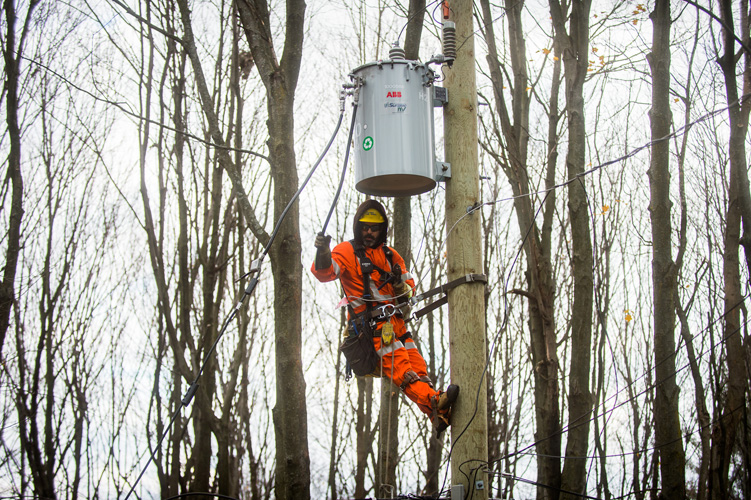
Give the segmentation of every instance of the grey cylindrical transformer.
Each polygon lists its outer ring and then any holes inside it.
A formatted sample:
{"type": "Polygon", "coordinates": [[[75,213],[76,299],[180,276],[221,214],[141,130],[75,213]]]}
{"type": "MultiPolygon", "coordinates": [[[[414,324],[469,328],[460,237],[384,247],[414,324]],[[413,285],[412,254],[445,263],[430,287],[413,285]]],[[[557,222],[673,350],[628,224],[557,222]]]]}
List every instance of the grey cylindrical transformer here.
{"type": "Polygon", "coordinates": [[[396,59],[366,64],[355,69],[352,73],[353,79],[360,84],[358,108],[352,146],[355,154],[356,189],[363,193],[380,196],[407,196],[427,192],[435,187],[435,165],[433,107],[433,88],[434,72],[424,64],[414,61],[396,59]]]}

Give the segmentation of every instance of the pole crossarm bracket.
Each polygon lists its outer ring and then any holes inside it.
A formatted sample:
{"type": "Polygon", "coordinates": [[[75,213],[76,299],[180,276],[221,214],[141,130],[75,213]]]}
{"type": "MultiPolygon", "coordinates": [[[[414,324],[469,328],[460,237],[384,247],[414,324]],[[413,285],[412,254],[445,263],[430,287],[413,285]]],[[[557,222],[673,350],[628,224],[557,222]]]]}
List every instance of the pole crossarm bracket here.
{"type": "MultiPolygon", "coordinates": [[[[442,293],[447,294],[448,291],[460,285],[474,282],[483,283],[487,283],[487,276],[483,274],[466,274],[466,275],[429,290],[410,299],[410,303],[413,304],[419,301],[424,300],[437,294],[442,293]]],[[[416,320],[429,313],[448,302],[448,296],[445,295],[439,299],[434,301],[413,314],[416,320]]]]}

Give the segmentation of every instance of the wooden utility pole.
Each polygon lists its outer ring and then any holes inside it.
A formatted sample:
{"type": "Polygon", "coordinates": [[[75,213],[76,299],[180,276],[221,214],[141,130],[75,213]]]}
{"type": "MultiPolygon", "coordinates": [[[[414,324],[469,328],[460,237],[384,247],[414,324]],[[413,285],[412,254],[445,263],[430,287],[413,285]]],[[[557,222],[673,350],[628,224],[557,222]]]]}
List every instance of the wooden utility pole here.
{"type": "MultiPolygon", "coordinates": [[[[445,156],[451,167],[452,177],[446,184],[446,212],[447,230],[452,229],[447,242],[448,281],[470,274],[483,273],[480,211],[467,215],[468,207],[476,206],[480,199],[479,187],[476,78],[472,0],[451,0],[451,19],[456,25],[457,56],[452,68],[445,68],[446,80],[449,101],[444,110],[445,156]]],[[[484,471],[488,457],[487,436],[487,381],[483,375],[486,357],[484,302],[484,283],[473,282],[456,287],[448,293],[451,371],[451,382],[460,386],[460,396],[453,409],[451,431],[453,450],[451,459],[453,484],[463,483],[465,496],[473,489],[472,500],[484,500],[488,498],[486,477],[484,471]],[[477,474],[469,473],[478,467],[477,474]]]]}

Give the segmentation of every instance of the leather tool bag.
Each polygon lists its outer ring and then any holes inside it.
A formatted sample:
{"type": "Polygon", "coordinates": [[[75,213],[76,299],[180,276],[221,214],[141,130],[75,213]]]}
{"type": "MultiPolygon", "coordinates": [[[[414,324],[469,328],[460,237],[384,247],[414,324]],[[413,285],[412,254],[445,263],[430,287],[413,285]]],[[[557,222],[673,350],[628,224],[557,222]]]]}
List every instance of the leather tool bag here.
{"type": "Polygon", "coordinates": [[[341,345],[340,348],[353,372],[358,376],[365,376],[371,374],[379,367],[380,359],[374,348],[373,338],[369,328],[362,328],[359,330],[353,331],[354,335],[347,337],[341,345]]]}

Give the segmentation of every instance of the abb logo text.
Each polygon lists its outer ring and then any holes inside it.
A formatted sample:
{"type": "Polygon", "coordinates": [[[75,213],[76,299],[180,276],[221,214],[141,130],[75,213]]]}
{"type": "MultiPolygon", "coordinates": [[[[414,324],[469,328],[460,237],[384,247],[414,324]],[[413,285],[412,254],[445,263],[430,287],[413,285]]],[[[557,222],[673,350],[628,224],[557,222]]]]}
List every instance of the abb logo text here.
{"type": "Polygon", "coordinates": [[[387,98],[401,98],[402,96],[401,92],[399,91],[389,91],[387,94],[387,98]]]}

